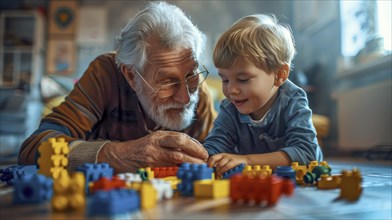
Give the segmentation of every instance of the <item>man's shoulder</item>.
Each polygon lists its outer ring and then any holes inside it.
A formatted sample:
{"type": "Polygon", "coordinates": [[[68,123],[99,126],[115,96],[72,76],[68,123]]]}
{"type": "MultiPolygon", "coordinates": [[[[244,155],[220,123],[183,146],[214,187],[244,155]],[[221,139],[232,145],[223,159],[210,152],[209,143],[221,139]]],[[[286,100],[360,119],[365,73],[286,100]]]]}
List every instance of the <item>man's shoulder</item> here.
{"type": "Polygon", "coordinates": [[[107,52],[99,55],[92,61],[95,62],[110,62],[115,64],[116,56],[116,52],[112,51],[113,52],[107,52]]]}

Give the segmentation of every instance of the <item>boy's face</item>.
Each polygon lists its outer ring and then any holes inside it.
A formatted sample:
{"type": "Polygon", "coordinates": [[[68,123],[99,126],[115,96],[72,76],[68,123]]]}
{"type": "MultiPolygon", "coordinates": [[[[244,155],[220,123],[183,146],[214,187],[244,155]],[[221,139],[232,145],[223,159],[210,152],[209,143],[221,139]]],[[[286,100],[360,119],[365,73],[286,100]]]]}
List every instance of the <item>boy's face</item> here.
{"type": "Polygon", "coordinates": [[[255,120],[261,119],[272,105],[276,97],[278,88],[275,85],[275,74],[270,74],[260,69],[242,57],[239,57],[233,67],[229,69],[218,68],[219,74],[222,80],[222,87],[224,95],[234,104],[240,113],[250,115],[255,120]]]}

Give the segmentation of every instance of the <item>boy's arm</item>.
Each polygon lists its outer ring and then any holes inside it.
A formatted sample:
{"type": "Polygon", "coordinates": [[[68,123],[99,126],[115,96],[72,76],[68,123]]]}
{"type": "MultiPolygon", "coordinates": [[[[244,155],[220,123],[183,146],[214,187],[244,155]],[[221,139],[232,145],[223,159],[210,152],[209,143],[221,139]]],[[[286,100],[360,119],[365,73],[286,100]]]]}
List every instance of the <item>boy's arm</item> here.
{"type": "Polygon", "coordinates": [[[310,161],[315,160],[321,161],[323,157],[322,153],[317,140],[317,136],[316,131],[313,125],[312,118],[312,112],[308,105],[308,100],[307,100],[305,92],[296,94],[289,102],[287,108],[287,114],[284,115],[286,122],[287,129],[286,130],[286,137],[285,146],[282,148],[280,150],[285,152],[288,156],[293,162],[298,162],[301,164],[308,164],[310,161]]]}
{"type": "Polygon", "coordinates": [[[210,156],[220,153],[234,153],[234,147],[236,146],[237,136],[237,132],[235,128],[235,121],[230,113],[227,108],[228,102],[224,100],[221,104],[219,113],[215,121],[214,120],[214,125],[211,131],[208,135],[203,145],[208,152],[210,156]]]}

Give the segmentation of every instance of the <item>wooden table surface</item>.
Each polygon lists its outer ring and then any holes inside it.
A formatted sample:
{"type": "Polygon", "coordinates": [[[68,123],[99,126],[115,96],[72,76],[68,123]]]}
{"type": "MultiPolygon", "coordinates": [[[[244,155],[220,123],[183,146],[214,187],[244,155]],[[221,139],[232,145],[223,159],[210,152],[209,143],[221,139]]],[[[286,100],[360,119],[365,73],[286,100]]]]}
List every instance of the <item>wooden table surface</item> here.
{"type": "MultiPolygon", "coordinates": [[[[363,191],[359,200],[354,202],[350,202],[343,200],[338,200],[340,189],[326,190],[320,190],[315,187],[306,187],[298,186],[291,197],[282,196],[276,206],[270,207],[251,206],[246,204],[231,204],[230,198],[216,199],[197,199],[193,197],[184,197],[177,195],[172,199],[160,202],[155,208],[112,217],[115,219],[392,219],[392,161],[387,161],[375,162],[363,160],[335,159],[327,160],[332,168],[332,174],[339,174],[343,169],[350,170],[355,167],[360,169],[363,179],[362,183],[363,191]]],[[[41,204],[25,205],[12,205],[12,187],[2,187],[0,193],[0,219],[4,220],[17,219],[106,219],[103,217],[89,217],[84,212],[74,213],[58,213],[52,212],[50,202],[41,204]]]]}

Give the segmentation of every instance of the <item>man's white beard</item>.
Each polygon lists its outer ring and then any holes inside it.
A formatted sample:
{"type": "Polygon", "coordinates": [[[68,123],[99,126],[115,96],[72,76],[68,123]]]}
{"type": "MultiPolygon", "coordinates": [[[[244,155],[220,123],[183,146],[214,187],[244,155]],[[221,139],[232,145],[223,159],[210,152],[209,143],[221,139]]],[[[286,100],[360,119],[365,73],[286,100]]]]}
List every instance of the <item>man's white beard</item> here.
{"type": "Polygon", "coordinates": [[[157,104],[152,101],[151,96],[145,91],[143,91],[143,86],[139,85],[144,82],[136,81],[136,94],[144,110],[151,119],[158,125],[166,129],[178,131],[184,130],[191,125],[194,119],[195,113],[195,109],[197,105],[199,98],[198,94],[198,90],[191,94],[190,95],[190,101],[188,104],[184,105],[180,103],[157,104]],[[177,109],[182,108],[185,110],[178,115],[171,113],[169,114],[168,110],[173,109],[177,109]]]}

